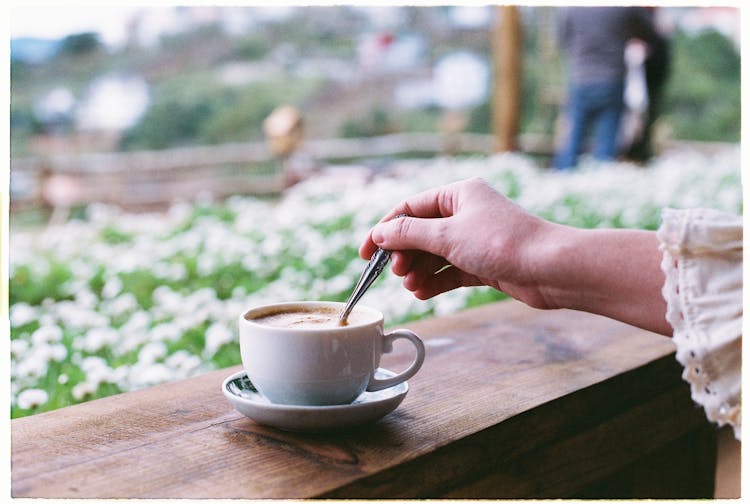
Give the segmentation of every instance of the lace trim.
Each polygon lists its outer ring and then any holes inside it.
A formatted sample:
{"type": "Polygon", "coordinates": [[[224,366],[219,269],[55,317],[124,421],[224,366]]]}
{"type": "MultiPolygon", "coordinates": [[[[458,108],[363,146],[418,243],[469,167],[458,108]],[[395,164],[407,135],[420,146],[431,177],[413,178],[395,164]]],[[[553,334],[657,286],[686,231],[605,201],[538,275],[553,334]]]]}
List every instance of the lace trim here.
{"type": "Polygon", "coordinates": [[[739,383],[727,383],[719,377],[714,375],[709,359],[718,360],[706,354],[710,348],[726,356],[719,362],[741,358],[737,355],[736,342],[730,341],[712,345],[708,335],[700,324],[691,323],[696,319],[692,305],[687,301],[690,284],[685,271],[689,268],[689,261],[680,256],[685,239],[689,222],[693,219],[701,217],[689,211],[677,211],[665,208],[659,235],[661,240],[660,249],[663,253],[661,268],[665,276],[665,281],[662,291],[663,296],[667,303],[666,319],[674,329],[673,340],[677,348],[676,358],[684,367],[682,378],[690,384],[692,399],[704,408],[707,418],[721,426],[728,424],[732,426],[737,439],[741,439],[741,405],[739,383]]]}

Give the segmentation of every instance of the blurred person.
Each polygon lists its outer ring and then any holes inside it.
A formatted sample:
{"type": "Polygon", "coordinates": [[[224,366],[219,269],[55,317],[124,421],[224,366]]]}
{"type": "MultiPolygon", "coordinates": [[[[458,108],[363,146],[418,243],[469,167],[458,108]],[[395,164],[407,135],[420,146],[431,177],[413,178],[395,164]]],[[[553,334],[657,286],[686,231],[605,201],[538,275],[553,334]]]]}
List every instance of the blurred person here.
{"type": "Polygon", "coordinates": [[[403,285],[419,299],[427,299],[458,287],[485,285],[497,289],[537,309],[567,308],[598,314],[671,337],[677,346],[677,359],[684,367],[683,378],[691,384],[692,398],[703,406],[710,421],[731,425],[740,440],[742,303],[742,217],[709,209],[663,209],[659,231],[628,229],[581,229],[550,222],[529,213],[478,178],[435,188],[415,195],[399,203],[372,228],[358,250],[362,258],[369,259],[377,247],[392,251],[392,272],[404,278],[403,285]],[[408,217],[392,219],[402,213],[408,217]]]}
{"type": "Polygon", "coordinates": [[[651,16],[645,7],[567,7],[559,9],[558,26],[560,43],[566,58],[568,86],[565,111],[567,129],[564,141],[557,147],[553,160],[553,167],[557,169],[570,169],[576,165],[591,127],[595,128],[592,155],[598,160],[612,160],[617,154],[619,130],[624,106],[623,98],[626,68],[624,58],[625,45],[631,38],[638,38],[650,45],[657,37],[651,16]]]}
{"type": "MultiPolygon", "coordinates": [[[[669,38],[661,30],[655,30],[655,36],[647,47],[643,69],[645,73],[645,84],[648,101],[645,112],[642,129],[633,141],[625,148],[624,155],[627,159],[639,162],[646,162],[654,155],[652,142],[653,126],[661,112],[663,100],[663,91],[670,72],[671,55],[669,38]]],[[[655,7],[648,10],[653,19],[655,15],[655,7]]]]}
{"type": "Polygon", "coordinates": [[[646,82],[644,64],[648,47],[642,42],[636,39],[631,39],[626,45],[625,52],[626,72],[624,92],[624,108],[620,124],[620,129],[618,141],[618,152],[621,154],[629,148],[643,132],[649,102],[646,82]]]}

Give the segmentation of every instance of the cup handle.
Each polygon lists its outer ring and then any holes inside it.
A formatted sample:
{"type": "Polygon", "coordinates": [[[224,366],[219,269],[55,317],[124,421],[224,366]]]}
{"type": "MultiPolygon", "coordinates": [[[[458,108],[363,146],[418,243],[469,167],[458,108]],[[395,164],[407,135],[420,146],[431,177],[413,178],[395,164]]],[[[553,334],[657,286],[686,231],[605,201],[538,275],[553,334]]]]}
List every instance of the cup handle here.
{"type": "Polygon", "coordinates": [[[398,384],[410,378],[419,370],[423,363],[425,355],[425,348],[421,339],[412,331],[405,329],[398,329],[384,335],[383,349],[383,353],[390,353],[393,348],[393,341],[397,339],[407,339],[416,347],[416,355],[410,366],[404,371],[392,377],[384,379],[379,379],[374,377],[374,370],[366,390],[371,392],[385,389],[398,384]]]}

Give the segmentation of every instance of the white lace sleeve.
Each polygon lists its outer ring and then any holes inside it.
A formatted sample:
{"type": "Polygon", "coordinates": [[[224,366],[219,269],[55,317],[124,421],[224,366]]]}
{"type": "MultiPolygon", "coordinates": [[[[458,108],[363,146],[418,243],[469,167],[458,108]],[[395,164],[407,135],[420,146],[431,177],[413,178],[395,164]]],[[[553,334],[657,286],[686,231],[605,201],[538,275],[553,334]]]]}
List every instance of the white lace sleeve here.
{"type": "Polygon", "coordinates": [[[741,216],[707,209],[663,209],[662,223],[657,233],[663,253],[662,268],[666,278],[663,295],[667,303],[667,319],[673,328],[673,339],[677,348],[676,358],[684,367],[683,378],[690,384],[692,398],[705,409],[708,419],[721,425],[731,424],[737,439],[741,438],[741,378],[743,226],[741,216]]]}

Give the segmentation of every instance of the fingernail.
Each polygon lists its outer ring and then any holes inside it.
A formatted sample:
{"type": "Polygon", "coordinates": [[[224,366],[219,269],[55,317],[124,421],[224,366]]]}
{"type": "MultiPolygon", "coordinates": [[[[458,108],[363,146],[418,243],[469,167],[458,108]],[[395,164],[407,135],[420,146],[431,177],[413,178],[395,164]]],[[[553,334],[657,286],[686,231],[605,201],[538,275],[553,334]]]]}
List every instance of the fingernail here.
{"type": "Polygon", "coordinates": [[[373,230],[371,236],[374,243],[379,245],[379,244],[383,243],[385,238],[383,233],[382,226],[378,225],[373,228],[373,230]]]}

